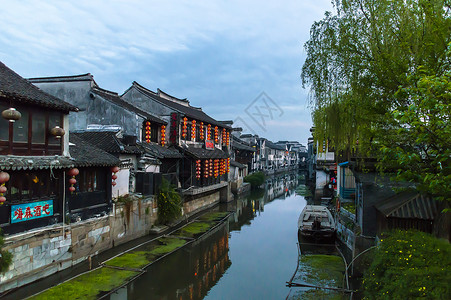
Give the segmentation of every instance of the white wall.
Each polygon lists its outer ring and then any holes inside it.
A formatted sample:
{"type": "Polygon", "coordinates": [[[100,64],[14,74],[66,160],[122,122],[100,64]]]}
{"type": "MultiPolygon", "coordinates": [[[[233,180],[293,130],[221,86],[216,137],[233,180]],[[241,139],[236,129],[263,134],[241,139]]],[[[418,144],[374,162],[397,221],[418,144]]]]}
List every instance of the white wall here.
{"type": "Polygon", "coordinates": [[[323,189],[326,184],[327,184],[328,180],[328,175],[323,171],[317,170],[316,175],[316,189],[323,189]]]}
{"type": "Polygon", "coordinates": [[[123,195],[129,194],[129,185],[130,169],[126,168],[127,169],[120,169],[116,174],[118,178],[114,181],[116,181],[116,186],[112,186],[112,198],[116,198],[123,195]]]}

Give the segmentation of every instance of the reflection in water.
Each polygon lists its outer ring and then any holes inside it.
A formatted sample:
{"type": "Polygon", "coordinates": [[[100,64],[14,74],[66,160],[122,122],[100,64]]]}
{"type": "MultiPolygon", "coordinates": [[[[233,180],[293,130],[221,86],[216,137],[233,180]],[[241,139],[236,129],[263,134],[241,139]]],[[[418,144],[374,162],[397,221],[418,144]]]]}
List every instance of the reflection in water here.
{"type": "Polygon", "coordinates": [[[203,299],[211,287],[215,285],[231,264],[228,254],[228,224],[226,222],[202,238],[161,260],[148,268],[146,273],[115,294],[111,295],[110,299],[180,299],[203,299]]]}
{"type": "Polygon", "coordinates": [[[228,221],[203,237],[150,266],[145,274],[110,297],[110,299],[244,299],[272,299],[285,298],[287,291],[285,283],[293,273],[297,254],[296,243],[297,219],[305,203],[301,196],[295,196],[294,189],[297,185],[297,174],[267,178],[264,190],[253,191],[248,196],[220,206],[220,210],[234,212],[228,221]],[[252,223],[258,219],[257,226],[252,223]],[[272,201],[278,199],[285,201],[272,201]]]}

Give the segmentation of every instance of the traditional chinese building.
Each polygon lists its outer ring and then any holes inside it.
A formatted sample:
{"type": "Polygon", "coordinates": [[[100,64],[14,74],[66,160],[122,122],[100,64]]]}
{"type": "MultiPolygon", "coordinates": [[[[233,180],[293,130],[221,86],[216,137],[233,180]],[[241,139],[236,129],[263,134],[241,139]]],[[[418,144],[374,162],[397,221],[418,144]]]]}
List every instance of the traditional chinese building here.
{"type": "MultiPolygon", "coordinates": [[[[228,187],[227,176],[230,169],[230,135],[231,128],[227,125],[212,118],[199,108],[191,106],[188,100],[174,97],[159,90],[154,92],[133,81],[132,85],[121,97],[127,102],[145,111],[151,111],[158,115],[168,123],[166,130],[169,145],[177,148],[184,157],[180,165],[180,187],[186,200],[202,197],[214,194],[210,199],[220,200],[219,189],[228,187]]],[[[223,197],[228,199],[229,195],[223,197]]]]}
{"type": "Polygon", "coordinates": [[[117,173],[117,184],[113,188],[113,198],[135,192],[145,195],[153,194],[164,176],[174,184],[178,184],[179,159],[181,156],[177,150],[168,148],[166,133],[167,122],[158,117],[150,110],[144,110],[125,101],[115,92],[100,88],[94,80],[93,76],[89,73],[80,75],[38,78],[33,78],[29,80],[44,90],[67,101],[80,107],[81,113],[71,119],[71,131],[76,132],[83,139],[93,145],[121,159],[120,169],[117,173]]]}
{"type": "Polygon", "coordinates": [[[0,119],[0,171],[9,173],[9,181],[3,179],[2,186],[0,213],[0,222],[3,232],[10,234],[48,225],[62,222],[66,179],[66,171],[75,166],[74,162],[69,156],[69,136],[64,133],[68,131],[68,112],[77,112],[78,108],[42,91],[0,62],[0,108],[3,118],[0,119]]]}

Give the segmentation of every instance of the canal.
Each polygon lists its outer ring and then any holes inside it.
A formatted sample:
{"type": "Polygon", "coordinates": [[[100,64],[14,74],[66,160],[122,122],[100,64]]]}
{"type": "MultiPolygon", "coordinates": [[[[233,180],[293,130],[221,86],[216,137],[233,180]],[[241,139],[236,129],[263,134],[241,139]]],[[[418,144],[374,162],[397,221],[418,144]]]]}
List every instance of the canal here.
{"type": "Polygon", "coordinates": [[[229,219],[207,235],[150,266],[145,274],[110,296],[109,299],[275,299],[285,299],[291,291],[286,285],[295,271],[298,258],[298,243],[297,226],[298,216],[306,204],[306,200],[294,192],[297,185],[297,176],[293,174],[276,177],[267,182],[265,190],[258,190],[243,198],[215,208],[217,210],[231,212],[229,219]]]}

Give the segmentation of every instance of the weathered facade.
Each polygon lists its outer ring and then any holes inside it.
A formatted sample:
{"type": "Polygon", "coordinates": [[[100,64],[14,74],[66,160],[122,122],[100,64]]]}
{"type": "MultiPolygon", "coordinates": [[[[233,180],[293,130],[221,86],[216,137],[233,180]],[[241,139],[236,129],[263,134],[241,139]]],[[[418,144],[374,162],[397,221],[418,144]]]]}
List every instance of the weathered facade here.
{"type": "Polygon", "coordinates": [[[128,102],[146,111],[151,110],[167,121],[166,133],[169,145],[177,148],[184,157],[180,165],[180,173],[179,178],[181,191],[185,197],[185,201],[192,201],[210,194],[215,194],[218,189],[226,188],[229,190],[218,195],[217,199],[222,198],[227,202],[230,198],[230,192],[227,177],[230,166],[230,134],[231,128],[223,123],[215,120],[203,112],[201,108],[192,107],[187,99],[180,99],[167,94],[160,90],[154,92],[133,81],[133,84],[121,97],[128,102]]]}

